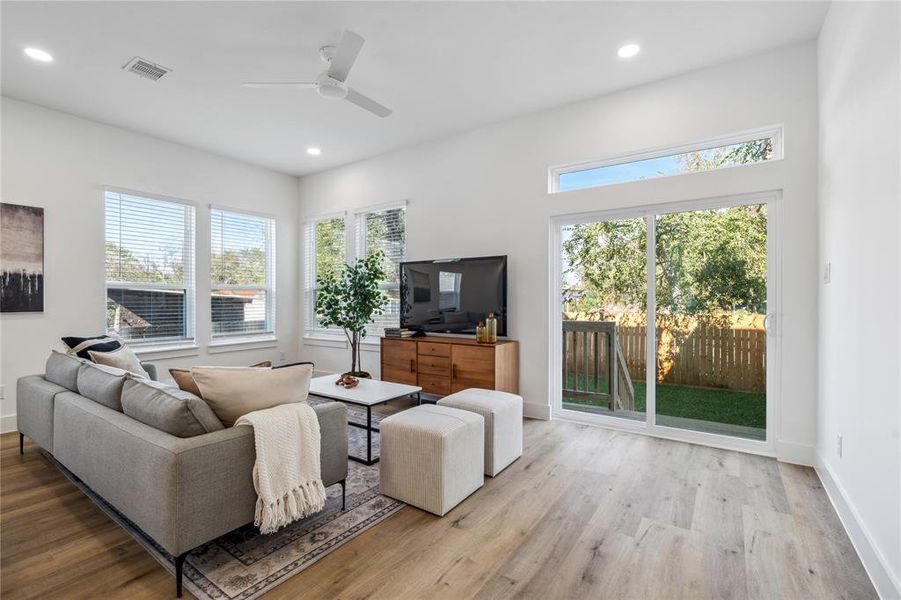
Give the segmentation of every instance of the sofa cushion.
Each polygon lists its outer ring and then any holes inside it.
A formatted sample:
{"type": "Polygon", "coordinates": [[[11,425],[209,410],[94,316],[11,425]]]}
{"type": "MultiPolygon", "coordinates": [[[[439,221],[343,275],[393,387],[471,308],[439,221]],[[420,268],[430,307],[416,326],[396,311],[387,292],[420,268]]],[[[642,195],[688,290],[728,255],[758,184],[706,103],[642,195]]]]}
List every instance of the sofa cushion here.
{"type": "Polygon", "coordinates": [[[71,391],[77,391],[77,379],[79,370],[84,361],[72,356],[54,350],[48,358],[45,367],[45,379],[50,382],[63,387],[71,391]]]}
{"type": "Polygon", "coordinates": [[[277,405],[302,401],[307,398],[312,374],[312,365],[299,365],[281,369],[274,369],[243,367],[194,367],[190,372],[202,393],[202,397],[209,405],[225,426],[232,426],[238,418],[252,411],[266,409],[277,405]]]}
{"type": "Polygon", "coordinates": [[[84,337],[78,336],[69,336],[61,338],[64,344],[70,349],[70,353],[86,360],[90,360],[89,350],[100,352],[109,352],[120,348],[122,344],[119,340],[113,337],[105,335],[84,337]]]}
{"type": "MultiPolygon", "coordinates": [[[[199,397],[203,397],[200,390],[192,377],[190,369],[170,368],[169,372],[178,387],[182,390],[193,394],[199,397]]],[[[262,361],[249,367],[256,368],[266,368],[271,367],[271,361],[262,361]]]]}
{"type": "Polygon", "coordinates": [[[205,401],[195,395],[172,386],[128,376],[123,387],[121,402],[125,414],[145,424],[178,437],[186,438],[223,429],[223,425],[205,401]]]}
{"type": "Polygon", "coordinates": [[[147,373],[142,366],[140,360],[135,354],[133,350],[126,345],[123,345],[119,348],[109,352],[99,352],[91,350],[89,352],[90,359],[95,363],[120,369],[141,377],[148,377],[147,373]]]}
{"type": "Polygon", "coordinates": [[[122,412],[121,396],[126,374],[123,370],[87,362],[80,366],[77,381],[77,386],[79,394],[117,411],[122,412]]]}

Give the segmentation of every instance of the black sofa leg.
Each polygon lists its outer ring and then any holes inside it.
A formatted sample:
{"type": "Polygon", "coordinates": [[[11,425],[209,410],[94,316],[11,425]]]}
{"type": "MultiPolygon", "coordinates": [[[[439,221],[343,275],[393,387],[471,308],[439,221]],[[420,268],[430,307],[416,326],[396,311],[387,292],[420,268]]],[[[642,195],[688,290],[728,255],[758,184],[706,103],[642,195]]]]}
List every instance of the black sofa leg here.
{"type": "Polygon", "coordinates": [[[19,433],[19,447],[20,455],[24,455],[24,434],[20,432],[19,433]]]}
{"type": "Polygon", "coordinates": [[[176,597],[180,598],[182,597],[183,581],[183,566],[188,553],[184,553],[175,557],[176,579],[176,597]]]}
{"type": "Polygon", "coordinates": [[[341,510],[344,511],[346,507],[346,480],[342,480],[339,482],[342,488],[342,506],[341,510]]]}

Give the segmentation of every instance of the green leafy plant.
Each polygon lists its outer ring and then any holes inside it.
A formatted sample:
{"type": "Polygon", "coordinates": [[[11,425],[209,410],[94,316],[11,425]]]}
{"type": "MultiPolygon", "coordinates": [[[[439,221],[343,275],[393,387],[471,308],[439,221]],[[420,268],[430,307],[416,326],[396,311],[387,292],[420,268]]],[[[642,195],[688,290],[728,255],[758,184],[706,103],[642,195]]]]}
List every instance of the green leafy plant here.
{"type": "Polygon", "coordinates": [[[321,327],[341,327],[351,347],[351,375],[369,377],[368,373],[361,371],[360,343],[366,334],[366,328],[374,316],[383,314],[384,308],[388,301],[386,294],[379,289],[379,284],[388,277],[384,269],[385,254],[381,251],[376,251],[352,264],[343,265],[339,272],[329,271],[318,278],[315,308],[321,327]]]}

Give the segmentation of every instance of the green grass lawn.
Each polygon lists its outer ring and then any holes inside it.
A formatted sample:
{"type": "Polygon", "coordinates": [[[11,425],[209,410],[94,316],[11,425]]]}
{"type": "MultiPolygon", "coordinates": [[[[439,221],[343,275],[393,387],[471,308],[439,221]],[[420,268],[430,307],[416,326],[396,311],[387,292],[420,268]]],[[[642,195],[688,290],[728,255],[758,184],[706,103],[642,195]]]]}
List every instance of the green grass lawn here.
{"type": "MultiPolygon", "coordinates": [[[[765,428],[766,405],[764,393],[752,392],[745,392],[713,388],[704,388],[664,384],[658,384],[656,388],[657,414],[695,419],[719,423],[739,425],[750,427],[765,428]]],[[[633,382],[637,411],[644,412],[646,407],[646,386],[644,382],[633,382]]],[[[590,400],[582,398],[569,398],[564,395],[564,402],[583,404],[593,404],[590,400]]]]}

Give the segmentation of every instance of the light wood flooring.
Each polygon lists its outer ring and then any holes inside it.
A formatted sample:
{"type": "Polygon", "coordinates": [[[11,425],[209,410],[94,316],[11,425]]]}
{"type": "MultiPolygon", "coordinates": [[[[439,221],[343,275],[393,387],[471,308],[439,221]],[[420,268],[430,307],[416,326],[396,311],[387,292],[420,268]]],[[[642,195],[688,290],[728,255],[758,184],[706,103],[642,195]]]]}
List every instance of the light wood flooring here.
{"type": "MultiPolygon", "coordinates": [[[[877,597],[813,470],[779,463],[770,459],[561,422],[525,421],[525,455],[446,516],[438,518],[409,507],[350,542],[268,594],[267,598],[588,598],[627,599],[720,598],[785,599],[873,598],[877,597]]],[[[15,433],[0,435],[0,593],[5,600],[24,598],[173,598],[173,577],[50,465],[32,443],[20,458],[15,433]]]]}

